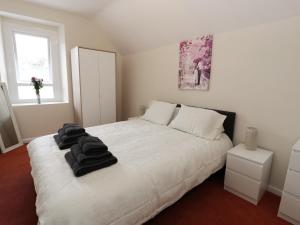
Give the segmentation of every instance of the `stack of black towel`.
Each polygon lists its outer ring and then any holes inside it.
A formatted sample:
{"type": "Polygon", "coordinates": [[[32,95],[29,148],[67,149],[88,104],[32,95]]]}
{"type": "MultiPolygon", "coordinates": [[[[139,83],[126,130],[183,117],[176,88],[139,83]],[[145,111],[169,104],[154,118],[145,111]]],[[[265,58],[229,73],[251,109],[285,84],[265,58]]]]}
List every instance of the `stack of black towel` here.
{"type": "Polygon", "coordinates": [[[63,126],[63,128],[60,128],[57,135],[54,135],[54,138],[58,146],[61,150],[64,149],[70,148],[73,145],[78,143],[78,139],[83,136],[87,136],[88,134],[86,133],[84,128],[80,127],[80,125],[73,123],[65,123],[63,126]]]}
{"type": "Polygon", "coordinates": [[[91,136],[84,136],[79,139],[77,144],[76,144],[71,147],[71,151],[65,154],[65,158],[72,169],[75,176],[81,176],[85,174],[117,163],[117,157],[113,156],[111,152],[109,152],[107,147],[99,138],[91,136]]]}

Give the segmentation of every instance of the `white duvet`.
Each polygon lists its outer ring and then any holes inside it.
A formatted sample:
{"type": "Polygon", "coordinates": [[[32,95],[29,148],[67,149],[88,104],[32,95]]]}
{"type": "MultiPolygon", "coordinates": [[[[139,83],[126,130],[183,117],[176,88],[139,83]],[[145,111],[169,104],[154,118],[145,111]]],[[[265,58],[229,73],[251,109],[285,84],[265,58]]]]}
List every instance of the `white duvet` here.
{"type": "Polygon", "coordinates": [[[151,123],[140,119],[87,128],[87,132],[94,136],[100,137],[118,159],[118,163],[110,167],[93,172],[78,178],[74,176],[64,157],[66,150],[59,150],[54,141],[52,135],[37,138],[28,145],[29,154],[37,197],[36,208],[40,225],[129,225],[142,224],[176,201],[192,188],[200,183],[224,165],[226,152],[232,147],[231,140],[224,134],[218,141],[208,141],[177,130],[151,123]]]}

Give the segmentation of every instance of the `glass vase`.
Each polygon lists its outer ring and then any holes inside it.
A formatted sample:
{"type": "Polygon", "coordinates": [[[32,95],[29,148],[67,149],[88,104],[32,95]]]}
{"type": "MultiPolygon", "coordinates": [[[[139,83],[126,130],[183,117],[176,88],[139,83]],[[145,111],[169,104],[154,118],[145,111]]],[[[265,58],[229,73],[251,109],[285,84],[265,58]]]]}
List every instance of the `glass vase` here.
{"type": "Polygon", "coordinates": [[[40,94],[36,94],[37,98],[37,104],[41,104],[41,101],[40,94]]]}

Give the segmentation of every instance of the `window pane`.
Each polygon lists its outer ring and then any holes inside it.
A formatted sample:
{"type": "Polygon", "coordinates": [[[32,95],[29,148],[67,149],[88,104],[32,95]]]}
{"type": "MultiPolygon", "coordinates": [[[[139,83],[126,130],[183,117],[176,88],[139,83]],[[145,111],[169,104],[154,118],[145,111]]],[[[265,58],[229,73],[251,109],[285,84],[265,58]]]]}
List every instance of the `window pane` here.
{"type": "Polygon", "coordinates": [[[14,35],[15,39],[16,51],[17,82],[30,82],[32,76],[33,77],[41,78],[46,82],[52,82],[50,75],[49,54],[49,43],[48,38],[28,35],[24,34],[16,33],[14,35]]]}
{"type": "MultiPolygon", "coordinates": [[[[18,86],[18,93],[19,99],[23,100],[34,99],[36,98],[35,88],[34,90],[33,86],[18,86]]],[[[50,99],[54,98],[54,94],[53,87],[51,86],[45,86],[41,89],[40,90],[40,95],[42,99],[50,99]]]]}

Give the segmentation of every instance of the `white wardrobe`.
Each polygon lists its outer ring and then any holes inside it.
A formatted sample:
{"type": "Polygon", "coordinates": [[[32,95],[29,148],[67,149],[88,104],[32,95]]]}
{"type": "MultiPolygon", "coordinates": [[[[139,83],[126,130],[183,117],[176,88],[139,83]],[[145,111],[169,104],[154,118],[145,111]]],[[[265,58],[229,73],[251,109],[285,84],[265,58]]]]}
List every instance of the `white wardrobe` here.
{"type": "Polygon", "coordinates": [[[71,51],[72,74],[74,106],[75,112],[75,121],[84,127],[96,126],[102,124],[111,123],[116,121],[116,70],[115,53],[90,49],[80,47],[74,47],[71,51]]]}

